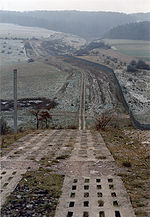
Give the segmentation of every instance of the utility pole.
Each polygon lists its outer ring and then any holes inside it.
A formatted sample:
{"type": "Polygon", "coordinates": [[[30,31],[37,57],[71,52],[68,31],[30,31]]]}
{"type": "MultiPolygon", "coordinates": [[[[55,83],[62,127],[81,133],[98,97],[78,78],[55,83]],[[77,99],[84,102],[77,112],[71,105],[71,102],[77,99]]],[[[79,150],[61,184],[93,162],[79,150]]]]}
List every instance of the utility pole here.
{"type": "Polygon", "coordinates": [[[16,138],[17,130],[17,69],[14,69],[13,73],[14,71],[14,132],[16,138]]]}

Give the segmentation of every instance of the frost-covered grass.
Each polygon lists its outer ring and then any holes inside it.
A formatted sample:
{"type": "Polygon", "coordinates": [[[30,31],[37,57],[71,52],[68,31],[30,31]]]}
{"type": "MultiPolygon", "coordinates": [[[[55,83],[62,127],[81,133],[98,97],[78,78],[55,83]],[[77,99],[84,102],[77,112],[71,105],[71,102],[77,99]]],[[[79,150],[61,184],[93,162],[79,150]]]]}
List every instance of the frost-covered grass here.
{"type": "Polygon", "coordinates": [[[13,97],[13,69],[16,68],[18,69],[18,99],[21,98],[27,98],[40,97],[53,98],[55,94],[63,85],[69,73],[62,71],[61,71],[54,67],[40,62],[32,62],[34,63],[29,63],[11,64],[3,66],[2,65],[1,76],[1,98],[4,99],[12,99],[13,97]]]}
{"type": "Polygon", "coordinates": [[[104,39],[104,41],[113,47],[119,52],[129,56],[137,57],[142,58],[146,58],[146,60],[150,60],[150,41],[135,40],[131,40],[115,39],[104,39]]]}
{"type": "Polygon", "coordinates": [[[13,24],[4,23],[0,23],[0,33],[1,37],[5,38],[5,37],[9,38],[11,37],[15,37],[27,39],[30,39],[34,37],[38,38],[42,38],[42,37],[46,38],[50,36],[51,35],[57,33],[54,31],[48,30],[43,28],[33,27],[22,26],[13,24]]]}
{"type": "MultiPolygon", "coordinates": [[[[23,98],[35,98],[44,97],[50,99],[56,98],[56,102],[58,102],[58,106],[51,111],[52,115],[52,120],[49,125],[50,127],[55,128],[78,128],[78,111],[79,107],[80,87],[79,89],[80,81],[80,73],[75,71],[72,75],[71,68],[65,69],[60,70],[54,66],[50,65],[40,62],[34,62],[32,63],[23,63],[17,64],[18,74],[18,99],[23,98]]],[[[5,100],[6,99],[13,99],[13,70],[15,67],[14,63],[10,65],[5,66],[1,72],[2,87],[1,98],[5,100]]],[[[18,127],[29,128],[36,128],[36,122],[35,118],[31,113],[32,108],[31,106],[27,108],[18,108],[18,127]]],[[[2,114],[8,123],[13,129],[13,110],[8,111],[3,111],[2,114]]]]}
{"type": "Polygon", "coordinates": [[[27,59],[26,55],[23,42],[22,40],[15,40],[9,39],[11,40],[0,39],[0,53],[1,65],[6,65],[12,63],[23,62],[27,61],[28,57],[27,59]]]}

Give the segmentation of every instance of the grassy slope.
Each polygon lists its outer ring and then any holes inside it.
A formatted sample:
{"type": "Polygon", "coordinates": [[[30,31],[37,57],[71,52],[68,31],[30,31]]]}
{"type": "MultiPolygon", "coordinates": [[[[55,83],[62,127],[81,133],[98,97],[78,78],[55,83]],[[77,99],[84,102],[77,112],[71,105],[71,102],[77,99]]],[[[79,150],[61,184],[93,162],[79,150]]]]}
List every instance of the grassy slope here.
{"type": "MultiPolygon", "coordinates": [[[[121,129],[107,128],[106,131],[101,131],[103,137],[107,145],[107,146],[114,157],[118,165],[122,168],[126,168],[126,169],[124,173],[119,174],[122,178],[128,192],[137,217],[148,216],[148,212],[147,210],[149,206],[150,196],[149,197],[150,193],[149,187],[150,181],[149,179],[150,175],[150,151],[147,147],[140,143],[138,139],[136,139],[132,138],[132,133],[130,137],[125,134],[125,130],[121,129]]],[[[130,131],[133,129],[129,129],[130,131]]]]}
{"type": "Polygon", "coordinates": [[[14,64],[2,67],[1,76],[1,97],[4,99],[9,99],[13,98],[13,74],[12,72],[14,68],[18,68],[18,98],[37,97],[43,97],[52,98],[54,93],[63,85],[63,83],[68,75],[68,73],[63,71],[61,71],[54,67],[40,62],[34,62],[32,63],[14,64]]]}
{"type": "Polygon", "coordinates": [[[119,52],[124,54],[127,55],[135,57],[147,57],[147,59],[150,59],[150,41],[134,40],[129,40],[113,39],[104,39],[105,42],[116,48],[119,52]]]}

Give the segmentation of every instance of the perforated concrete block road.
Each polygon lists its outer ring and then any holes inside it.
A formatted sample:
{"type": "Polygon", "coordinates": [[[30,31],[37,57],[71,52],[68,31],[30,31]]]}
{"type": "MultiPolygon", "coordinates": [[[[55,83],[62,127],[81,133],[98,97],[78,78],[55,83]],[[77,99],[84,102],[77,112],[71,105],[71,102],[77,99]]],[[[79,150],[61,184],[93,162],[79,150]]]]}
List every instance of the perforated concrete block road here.
{"type": "Polygon", "coordinates": [[[99,177],[95,178],[89,177],[66,177],[64,182],[63,191],[60,201],[55,217],[112,217],[135,217],[133,210],[128,197],[126,191],[120,178],[116,177],[109,176],[107,177],[99,177]]]}
{"type": "Polygon", "coordinates": [[[92,132],[89,130],[85,131],[79,131],[77,135],[76,143],[75,143],[73,152],[72,153],[70,161],[94,161],[103,160],[101,159],[108,161],[114,161],[114,160],[111,154],[108,149],[107,149],[103,140],[100,134],[98,133],[92,132]]]}
{"type": "Polygon", "coordinates": [[[3,203],[4,203],[6,198],[10,193],[11,192],[14,190],[18,183],[21,179],[22,177],[22,173],[23,175],[26,171],[25,169],[19,170],[17,171],[13,169],[3,169],[2,171],[1,169],[0,182],[0,193],[1,191],[0,198],[1,196],[0,206],[0,208],[3,203]]]}
{"type": "MultiPolygon", "coordinates": [[[[135,217],[135,215],[128,196],[122,181],[119,177],[115,175],[115,170],[113,172],[111,165],[116,163],[106,146],[100,134],[96,132],[86,131],[79,131],[77,137],[76,142],[74,145],[74,149],[70,158],[68,161],[68,165],[71,165],[71,171],[68,170],[68,175],[66,175],[64,182],[62,194],[56,212],[55,217],[135,217]],[[102,174],[98,177],[97,174],[102,174]]],[[[114,166],[113,171],[116,168],[114,166]]]]}
{"type": "MultiPolygon", "coordinates": [[[[6,200],[7,196],[14,190],[20,180],[21,180],[23,173],[24,175],[29,168],[31,170],[38,169],[39,165],[38,162],[43,156],[47,156],[47,154],[55,153],[57,158],[57,156],[61,154],[64,147],[70,140],[72,138],[76,137],[76,131],[68,130],[70,131],[64,130],[45,130],[47,131],[42,131],[37,134],[33,134],[26,136],[18,141],[15,145],[14,143],[14,149],[7,154],[5,156],[1,157],[1,161],[0,168],[1,166],[0,177],[0,188],[1,186],[0,192],[1,190],[0,195],[1,198],[0,205],[3,205],[6,200]]],[[[67,149],[66,147],[65,152],[67,149]]],[[[68,149],[69,151],[69,146],[68,149]]]]}
{"type": "Polygon", "coordinates": [[[120,178],[116,175],[120,170],[115,163],[115,161],[105,144],[101,136],[98,132],[87,130],[82,131],[76,130],[48,130],[42,132],[42,131],[37,134],[32,134],[21,139],[18,143],[14,145],[15,148],[7,154],[1,158],[1,172],[0,176],[1,186],[1,197],[2,199],[1,204],[3,205],[7,197],[15,188],[22,176],[29,169],[33,170],[38,168],[40,164],[38,162],[42,157],[51,156],[55,156],[55,159],[64,155],[70,157],[62,161],[58,164],[54,166],[55,171],[65,176],[62,194],[57,208],[55,217],[131,217],[135,217],[130,201],[120,178]]]}

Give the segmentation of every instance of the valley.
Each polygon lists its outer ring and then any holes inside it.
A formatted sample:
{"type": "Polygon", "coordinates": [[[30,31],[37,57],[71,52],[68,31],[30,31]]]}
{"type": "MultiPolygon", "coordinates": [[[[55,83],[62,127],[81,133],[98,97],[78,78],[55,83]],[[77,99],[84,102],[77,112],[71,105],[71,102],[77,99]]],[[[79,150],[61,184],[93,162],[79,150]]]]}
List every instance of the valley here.
{"type": "MultiPolygon", "coordinates": [[[[65,120],[65,127],[73,126],[77,128],[78,122],[74,121],[81,110],[80,105],[81,98],[80,93],[82,86],[82,80],[84,80],[85,114],[87,121],[90,125],[94,124],[95,115],[100,114],[108,110],[115,111],[123,114],[125,111],[121,103],[117,87],[110,74],[89,66],[69,57],[73,55],[81,50],[83,54],[79,58],[102,64],[114,69],[117,77],[122,87],[124,94],[129,105],[134,114],[141,123],[149,123],[149,107],[150,99],[149,82],[150,76],[149,71],[143,71],[136,75],[136,81],[132,78],[132,74],[127,72],[126,68],[129,63],[134,57],[129,56],[119,53],[119,50],[110,49],[109,47],[104,48],[100,41],[95,41],[93,45],[89,46],[85,40],[77,36],[41,29],[38,36],[39,28],[33,28],[33,31],[29,31],[31,27],[22,27],[9,24],[9,26],[12,31],[7,33],[4,31],[1,40],[1,58],[2,62],[1,67],[1,99],[3,99],[2,105],[7,104],[6,100],[11,100],[13,97],[12,85],[13,77],[12,70],[18,68],[18,99],[37,98],[44,97],[55,101],[59,104],[52,111],[54,123],[51,126],[61,127],[65,120]],[[60,120],[57,120],[55,113],[60,114],[60,120]],[[72,113],[72,121],[67,117],[72,113]],[[91,46],[99,46],[96,48],[91,46]],[[86,54],[83,53],[85,49],[86,54]],[[18,32],[21,32],[19,36],[18,32]],[[146,82],[148,83],[142,86],[146,82]]],[[[22,128],[25,120],[27,126],[34,125],[34,117],[31,116],[30,111],[33,109],[29,106],[24,108],[20,107],[18,111],[18,123],[22,128]]],[[[133,41],[127,41],[103,40],[113,46],[126,45],[126,50],[133,41]]],[[[3,114],[12,126],[12,122],[13,108],[7,110],[6,108],[3,114]]],[[[139,44],[139,47],[147,46],[147,42],[136,41],[136,45],[139,44]]],[[[8,25],[1,24],[4,30],[8,25]]]]}
{"type": "MultiPolygon", "coordinates": [[[[49,29],[52,21],[47,17],[43,23],[48,29],[41,28],[40,22],[43,16],[40,11],[36,15],[41,14],[38,21],[36,17],[28,17],[25,23],[30,19],[32,27],[22,26],[14,24],[0,23],[0,79],[1,122],[4,127],[1,139],[1,172],[0,176],[2,201],[2,216],[36,216],[67,217],[76,216],[93,217],[97,216],[102,217],[108,216],[123,217],[145,217],[150,215],[150,192],[149,188],[150,150],[150,105],[150,70],[136,68],[139,58],[149,63],[149,41],[110,39],[97,39],[103,36],[104,30],[108,30],[110,26],[101,25],[103,32],[99,33],[100,29],[95,32],[95,24],[92,31],[82,22],[85,29],[77,28],[75,21],[71,28],[63,26],[64,32],[60,31],[60,25],[54,27],[56,31],[49,29]],[[13,69],[17,69],[18,125],[18,133],[13,135],[13,117],[14,113],[13,90],[13,69]],[[36,22],[39,27],[33,27],[36,22]],[[132,70],[128,70],[129,64],[132,70]]],[[[120,23],[131,20],[135,21],[135,17],[117,13],[114,16],[121,18],[120,23]]],[[[99,16],[114,17],[109,13],[97,13],[99,16]]],[[[92,17],[97,14],[92,13],[90,22],[94,22],[92,17]]],[[[73,11],[73,15],[81,13],[73,11]]],[[[16,17],[21,15],[16,12],[16,17]]],[[[20,18],[20,23],[25,18],[20,18]]],[[[79,15],[79,23],[81,18],[79,15]]]]}

